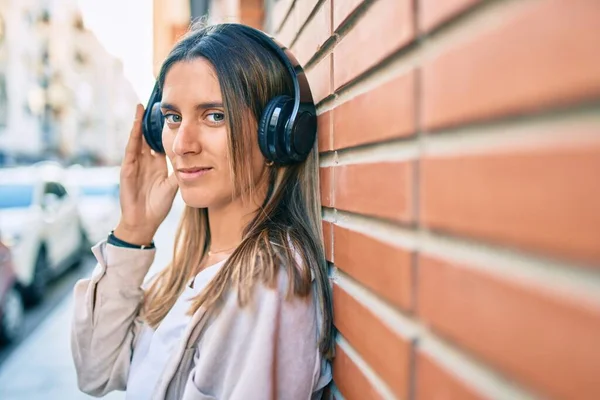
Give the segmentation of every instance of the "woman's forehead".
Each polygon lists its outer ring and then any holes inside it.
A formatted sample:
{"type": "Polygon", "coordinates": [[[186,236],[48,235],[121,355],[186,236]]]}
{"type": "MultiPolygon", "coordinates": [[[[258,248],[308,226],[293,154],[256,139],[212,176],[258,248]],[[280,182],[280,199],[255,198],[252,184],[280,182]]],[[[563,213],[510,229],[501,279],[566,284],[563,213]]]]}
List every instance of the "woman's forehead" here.
{"type": "Polygon", "coordinates": [[[162,95],[163,101],[173,102],[177,100],[183,101],[190,100],[204,102],[208,101],[217,102],[221,102],[221,91],[218,79],[213,66],[205,58],[197,58],[189,61],[180,61],[172,65],[167,73],[163,84],[162,95]]]}

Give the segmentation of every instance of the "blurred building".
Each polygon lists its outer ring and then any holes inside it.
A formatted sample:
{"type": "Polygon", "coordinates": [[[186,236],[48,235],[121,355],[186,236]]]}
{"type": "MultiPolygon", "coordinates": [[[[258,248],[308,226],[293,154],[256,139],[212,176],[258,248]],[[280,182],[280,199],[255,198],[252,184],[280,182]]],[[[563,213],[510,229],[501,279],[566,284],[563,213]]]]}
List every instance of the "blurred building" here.
{"type": "Polygon", "coordinates": [[[1,0],[0,5],[0,15],[4,21],[0,46],[0,150],[7,156],[23,160],[34,160],[42,158],[57,158],[69,161],[115,164],[120,159],[131,121],[131,111],[137,101],[134,91],[124,76],[120,62],[106,51],[91,32],[85,29],[76,0],[33,0],[17,1],[1,0]]]}
{"type": "Polygon", "coordinates": [[[42,30],[47,21],[47,16],[34,0],[17,1],[1,0],[0,6],[0,151],[5,157],[12,154],[35,155],[39,154],[44,150],[43,142],[49,139],[45,134],[43,123],[45,100],[44,76],[46,72],[44,61],[48,59],[47,47],[44,42],[42,30]]]}

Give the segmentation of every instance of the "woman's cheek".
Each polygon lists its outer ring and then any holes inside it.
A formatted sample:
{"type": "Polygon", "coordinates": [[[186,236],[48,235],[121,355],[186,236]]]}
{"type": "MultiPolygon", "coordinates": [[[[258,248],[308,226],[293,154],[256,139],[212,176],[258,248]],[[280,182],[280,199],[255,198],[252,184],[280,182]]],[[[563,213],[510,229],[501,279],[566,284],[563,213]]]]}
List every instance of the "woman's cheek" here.
{"type": "Polygon", "coordinates": [[[171,162],[172,160],[173,162],[173,157],[174,155],[172,150],[173,148],[173,138],[171,134],[165,129],[163,129],[162,140],[163,147],[167,156],[171,162]]]}

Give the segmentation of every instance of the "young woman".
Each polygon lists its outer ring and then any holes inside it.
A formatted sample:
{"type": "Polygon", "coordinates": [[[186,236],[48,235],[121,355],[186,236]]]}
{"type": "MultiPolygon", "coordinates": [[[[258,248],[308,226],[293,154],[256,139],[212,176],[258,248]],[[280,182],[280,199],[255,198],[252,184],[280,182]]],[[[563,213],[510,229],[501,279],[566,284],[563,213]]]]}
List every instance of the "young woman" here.
{"type": "MultiPolygon", "coordinates": [[[[330,361],[334,350],[330,288],[322,243],[317,154],[314,144],[314,107],[302,70],[272,48],[274,44],[263,34],[240,24],[226,24],[195,28],[176,45],[162,66],[157,84],[164,123],[157,145],[142,127],[143,108],[139,105],[121,170],[121,221],[109,238],[92,248],[99,263],[91,279],[79,281],[75,288],[75,312],[72,331],[72,348],[80,390],[99,397],[113,390],[126,390],[127,399],[319,399],[331,378],[330,361]],[[153,237],[170,210],[178,188],[186,206],[176,235],[173,262],[148,282],[143,282],[154,257],[153,237]],[[280,120],[293,109],[296,125],[280,120]],[[169,175],[161,144],[175,171],[169,175]],[[294,108],[294,99],[302,97],[303,107],[294,108]],[[293,146],[300,147],[290,159],[287,154],[293,146]],[[302,142],[310,140],[303,156],[302,142]]],[[[151,118],[153,109],[150,103],[145,118],[151,118]]]]}

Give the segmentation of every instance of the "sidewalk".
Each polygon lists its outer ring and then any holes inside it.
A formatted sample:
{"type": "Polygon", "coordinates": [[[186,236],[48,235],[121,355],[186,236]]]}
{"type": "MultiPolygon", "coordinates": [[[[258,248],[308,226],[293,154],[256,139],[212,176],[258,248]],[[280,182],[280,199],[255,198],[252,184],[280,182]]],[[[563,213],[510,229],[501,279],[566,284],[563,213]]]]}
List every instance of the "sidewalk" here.
{"type": "MultiPolygon", "coordinates": [[[[93,398],[80,392],[77,387],[75,371],[71,356],[70,343],[70,333],[73,299],[70,295],[53,312],[11,355],[0,370],[0,400],[76,400],[93,398]]],[[[173,209],[157,233],[156,241],[157,251],[155,262],[151,268],[151,273],[164,267],[170,261],[173,245],[173,238],[183,206],[180,200],[175,202],[173,209]]],[[[116,392],[103,398],[110,400],[118,400],[126,398],[123,392],[116,392]]]]}
{"type": "MultiPolygon", "coordinates": [[[[70,350],[70,331],[72,307],[72,296],[65,300],[11,356],[0,371],[0,400],[69,400],[90,399],[94,398],[79,392],[77,386],[76,377],[70,350]]],[[[114,393],[104,398],[112,400],[125,399],[124,393],[114,393]]]]}

